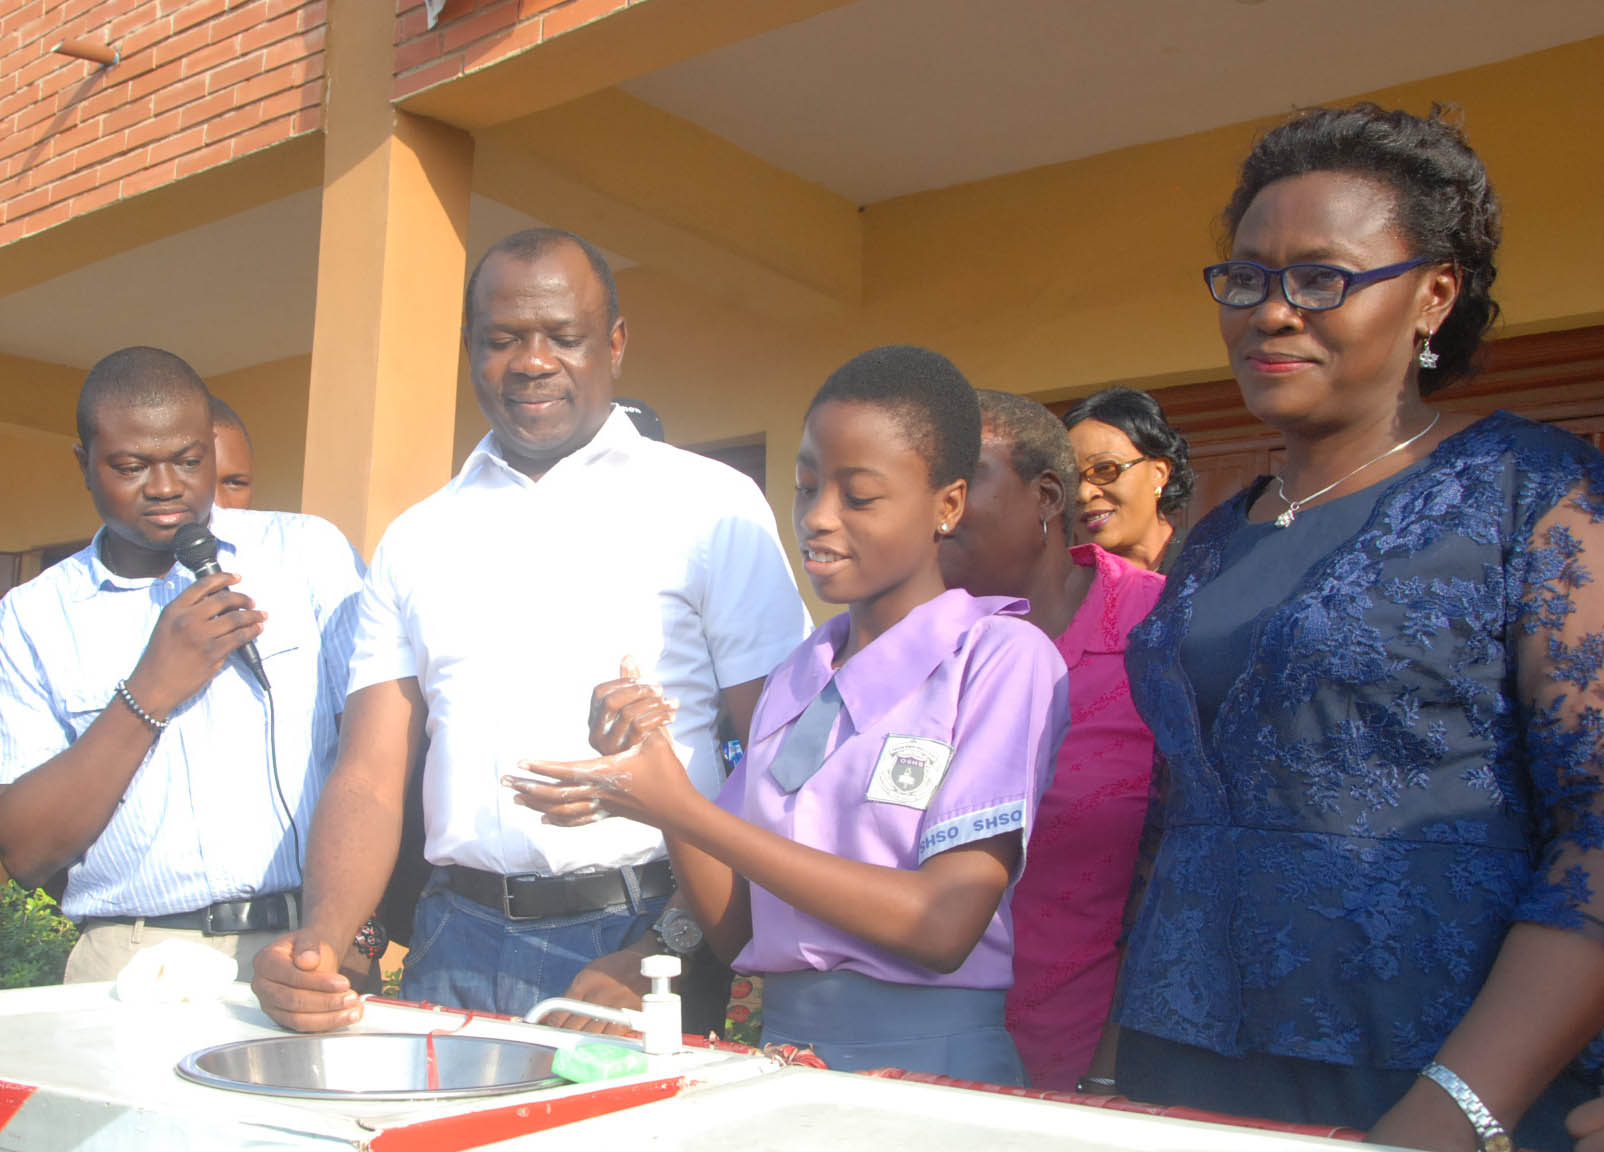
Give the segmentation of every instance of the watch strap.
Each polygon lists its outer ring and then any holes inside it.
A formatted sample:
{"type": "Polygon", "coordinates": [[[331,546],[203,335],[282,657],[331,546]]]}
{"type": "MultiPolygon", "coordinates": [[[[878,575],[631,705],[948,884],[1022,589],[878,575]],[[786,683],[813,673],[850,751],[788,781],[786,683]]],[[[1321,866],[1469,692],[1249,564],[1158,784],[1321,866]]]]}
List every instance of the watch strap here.
{"type": "Polygon", "coordinates": [[[1510,1152],[1514,1145],[1508,1134],[1479,1097],[1462,1078],[1441,1063],[1432,1062],[1420,1071],[1420,1075],[1435,1082],[1454,1100],[1476,1132],[1479,1146],[1485,1152],[1510,1152]]]}

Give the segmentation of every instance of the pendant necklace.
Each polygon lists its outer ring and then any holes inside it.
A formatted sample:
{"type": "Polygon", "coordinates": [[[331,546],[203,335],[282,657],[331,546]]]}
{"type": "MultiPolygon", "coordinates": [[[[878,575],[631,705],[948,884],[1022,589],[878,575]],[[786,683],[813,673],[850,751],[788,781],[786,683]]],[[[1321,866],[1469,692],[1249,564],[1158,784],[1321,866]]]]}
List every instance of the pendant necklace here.
{"type": "Polygon", "coordinates": [[[1278,498],[1287,504],[1287,508],[1274,518],[1274,525],[1279,528],[1286,528],[1293,523],[1298,512],[1310,503],[1331,491],[1358,473],[1388,457],[1407,448],[1428,434],[1438,423],[1441,414],[1439,410],[1424,429],[1349,472],[1337,480],[1302,499],[1290,499],[1285,495],[1284,482],[1281,477],[1277,477],[1278,498]]]}

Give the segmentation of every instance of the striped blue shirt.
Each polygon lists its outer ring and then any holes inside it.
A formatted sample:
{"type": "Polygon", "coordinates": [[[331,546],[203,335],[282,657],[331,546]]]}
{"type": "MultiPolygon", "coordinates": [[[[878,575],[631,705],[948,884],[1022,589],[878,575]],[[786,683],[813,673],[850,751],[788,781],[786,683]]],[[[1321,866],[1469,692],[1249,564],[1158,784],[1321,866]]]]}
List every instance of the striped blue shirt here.
{"type": "MultiPolygon", "coordinates": [[[[70,870],[63,910],[71,917],[157,915],[195,910],[217,901],[287,890],[300,884],[300,866],[274,785],[267,749],[268,723],[264,693],[237,659],[231,658],[209,685],[179,708],[142,763],[107,827],[70,870]]],[[[333,763],[337,741],[336,718],[343,709],[362,563],[338,528],[312,516],[217,508],[211,516],[222,568],[243,574],[237,587],[269,615],[257,644],[273,689],[279,781],[297,824],[303,852],[313,807],[333,763]]],[[[0,783],[10,783],[65,750],[112,700],[116,684],[134,670],[162,609],[195,580],[180,564],[162,578],[127,579],[108,570],[97,554],[102,529],[88,547],[9,593],[0,604],[0,783]]]]}

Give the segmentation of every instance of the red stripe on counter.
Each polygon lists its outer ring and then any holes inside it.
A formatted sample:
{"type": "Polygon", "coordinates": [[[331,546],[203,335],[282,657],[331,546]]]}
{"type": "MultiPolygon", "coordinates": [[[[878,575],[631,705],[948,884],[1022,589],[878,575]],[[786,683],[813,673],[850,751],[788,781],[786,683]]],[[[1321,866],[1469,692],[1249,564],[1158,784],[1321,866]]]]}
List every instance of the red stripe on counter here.
{"type": "Polygon", "coordinates": [[[5,1127],[33,1094],[37,1090],[36,1086],[0,1080],[0,1129],[5,1127]]]}
{"type": "Polygon", "coordinates": [[[627,1085],[574,1095],[428,1120],[386,1129],[375,1136],[370,1145],[373,1152],[458,1152],[676,1096],[686,1084],[682,1078],[675,1078],[627,1085]]]}

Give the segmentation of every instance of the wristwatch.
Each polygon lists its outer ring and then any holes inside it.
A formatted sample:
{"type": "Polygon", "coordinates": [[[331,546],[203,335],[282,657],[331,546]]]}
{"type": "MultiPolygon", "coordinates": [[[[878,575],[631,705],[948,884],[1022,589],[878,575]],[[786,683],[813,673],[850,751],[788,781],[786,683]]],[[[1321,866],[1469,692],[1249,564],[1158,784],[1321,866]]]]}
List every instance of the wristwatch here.
{"type": "Polygon", "coordinates": [[[357,931],[353,943],[355,949],[370,960],[376,959],[384,953],[388,946],[389,938],[386,927],[376,914],[367,920],[357,931]]]}
{"type": "Polygon", "coordinates": [[[1510,1137],[1478,1096],[1462,1078],[1443,1065],[1433,1062],[1422,1069],[1420,1075],[1432,1080],[1451,1096],[1476,1131],[1481,1152],[1511,1152],[1514,1146],[1510,1137]]]}
{"type": "Polygon", "coordinates": [[[703,942],[704,934],[697,920],[687,909],[677,906],[668,906],[651,929],[659,938],[664,947],[669,951],[680,956],[686,956],[694,952],[703,942]]]}

